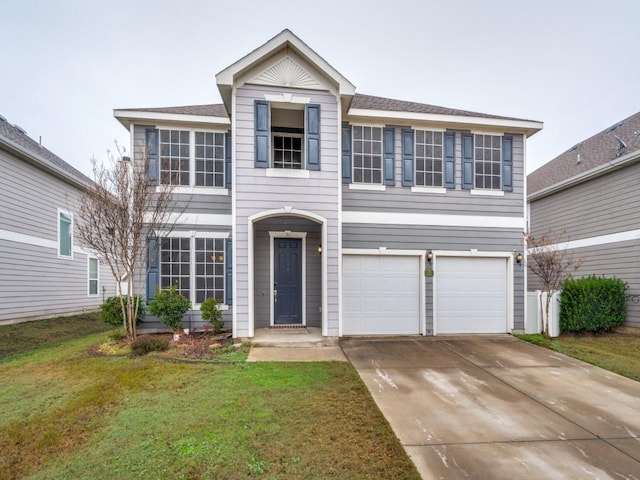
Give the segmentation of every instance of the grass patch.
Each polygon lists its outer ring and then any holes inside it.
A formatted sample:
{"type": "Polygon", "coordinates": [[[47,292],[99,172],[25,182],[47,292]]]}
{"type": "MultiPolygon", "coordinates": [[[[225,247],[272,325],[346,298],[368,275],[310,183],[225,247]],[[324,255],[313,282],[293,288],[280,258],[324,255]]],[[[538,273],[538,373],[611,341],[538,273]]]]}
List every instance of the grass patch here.
{"type": "Polygon", "coordinates": [[[635,380],[640,382],[640,337],[636,336],[614,333],[576,335],[572,334],[564,334],[559,337],[551,339],[545,339],[541,334],[531,335],[515,335],[521,339],[548,348],[635,380]]]}
{"type": "Polygon", "coordinates": [[[114,328],[101,321],[97,312],[88,312],[83,314],[22,323],[10,325],[0,325],[0,358],[10,355],[25,352],[36,348],[86,336],[94,333],[107,331],[114,328]]]}
{"type": "Polygon", "coordinates": [[[377,479],[382,478],[419,479],[418,474],[352,366],[344,362],[310,363],[237,363],[246,350],[229,348],[219,356],[233,362],[226,364],[169,362],[156,356],[134,357],[96,357],[86,353],[108,337],[104,333],[68,342],[0,363],[0,375],[8,388],[0,389],[0,479],[24,478],[49,479],[87,478],[100,479],[126,478],[227,479],[263,478],[268,479],[377,479]]]}

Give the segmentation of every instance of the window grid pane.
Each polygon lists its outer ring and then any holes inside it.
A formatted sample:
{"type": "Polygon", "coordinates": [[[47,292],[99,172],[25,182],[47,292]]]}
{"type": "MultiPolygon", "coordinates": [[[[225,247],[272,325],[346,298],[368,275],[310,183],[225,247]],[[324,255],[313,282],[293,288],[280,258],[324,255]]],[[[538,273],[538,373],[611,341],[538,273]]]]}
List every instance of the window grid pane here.
{"type": "Polygon", "coordinates": [[[186,238],[163,238],[161,242],[160,256],[161,262],[161,288],[167,288],[173,285],[176,287],[177,291],[188,298],[190,298],[190,239],[186,238]]]}
{"type": "Polygon", "coordinates": [[[442,187],[443,146],[443,136],[442,132],[423,131],[417,129],[415,139],[416,137],[415,145],[416,185],[423,186],[427,186],[442,187]]]}
{"type": "Polygon", "coordinates": [[[59,214],[59,252],[60,256],[72,257],[72,220],[71,216],[61,212],[59,214]]]}
{"type": "Polygon", "coordinates": [[[189,131],[171,130],[160,130],[160,182],[163,184],[184,186],[189,184],[189,159],[190,155],[189,151],[190,147],[189,135],[189,131]]]}
{"type": "Polygon", "coordinates": [[[353,178],[355,183],[363,183],[382,184],[382,127],[353,126],[353,178]]]}
{"type": "Polygon", "coordinates": [[[195,303],[202,303],[206,298],[211,297],[218,299],[220,302],[224,302],[224,239],[205,239],[197,238],[195,242],[196,273],[195,278],[195,303]]]}
{"type": "Polygon", "coordinates": [[[274,149],[274,168],[297,169],[302,169],[302,137],[298,136],[278,134],[279,135],[274,135],[273,141],[274,149]]]}
{"type": "Polygon", "coordinates": [[[224,134],[219,133],[201,132],[195,132],[195,164],[196,186],[217,187],[224,187],[224,134]]]}
{"type": "Polygon", "coordinates": [[[475,188],[482,189],[495,189],[497,190],[501,188],[501,137],[489,135],[475,135],[475,149],[474,153],[475,169],[475,188]]]}

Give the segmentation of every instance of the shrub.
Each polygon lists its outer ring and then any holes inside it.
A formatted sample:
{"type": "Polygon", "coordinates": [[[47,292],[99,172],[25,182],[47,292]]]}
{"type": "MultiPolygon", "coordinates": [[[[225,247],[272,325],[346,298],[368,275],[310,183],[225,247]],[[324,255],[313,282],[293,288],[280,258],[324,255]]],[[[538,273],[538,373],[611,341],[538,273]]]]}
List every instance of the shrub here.
{"type": "MultiPolygon", "coordinates": [[[[122,310],[119,296],[114,296],[106,299],[100,307],[100,318],[106,323],[113,326],[120,327],[124,325],[122,310]]],[[[142,321],[144,317],[146,308],[144,300],[139,296],[135,296],[133,301],[138,301],[138,310],[136,318],[136,325],[139,325],[142,321]]],[[[125,307],[126,303],[127,297],[124,297],[125,307]]]]}
{"type": "Polygon", "coordinates": [[[222,330],[224,326],[224,322],[222,320],[222,313],[219,306],[221,302],[217,299],[212,297],[208,297],[205,301],[202,302],[200,307],[202,319],[208,322],[212,325],[214,333],[218,333],[222,330]]]}
{"type": "Polygon", "coordinates": [[[598,332],[609,331],[624,322],[626,317],[626,296],[627,284],[620,279],[591,276],[578,279],[569,279],[564,282],[561,297],[560,320],[560,332],[598,332]]]}
{"type": "Polygon", "coordinates": [[[166,289],[160,289],[156,291],[155,297],[149,304],[148,308],[150,313],[160,318],[163,324],[175,331],[182,329],[182,319],[186,312],[191,308],[191,301],[176,291],[176,286],[172,286],[166,289]]]}
{"type": "Polygon", "coordinates": [[[166,351],[169,347],[169,340],[164,337],[156,337],[150,336],[148,337],[139,337],[136,341],[132,343],[131,348],[132,354],[137,355],[144,355],[151,352],[156,351],[166,351]]]}

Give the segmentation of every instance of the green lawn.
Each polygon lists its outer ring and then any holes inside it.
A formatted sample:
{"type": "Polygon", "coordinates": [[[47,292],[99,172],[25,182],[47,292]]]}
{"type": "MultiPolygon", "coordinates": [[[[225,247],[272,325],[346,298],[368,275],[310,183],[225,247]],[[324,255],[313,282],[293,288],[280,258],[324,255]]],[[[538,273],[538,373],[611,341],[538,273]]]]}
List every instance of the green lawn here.
{"type": "Polygon", "coordinates": [[[113,328],[100,320],[96,311],[77,315],[9,325],[0,325],[0,358],[13,354],[22,352],[46,345],[55,344],[62,341],[83,337],[88,334],[106,331],[113,328]]]}
{"type": "Polygon", "coordinates": [[[175,362],[153,356],[131,358],[94,356],[92,347],[104,341],[108,334],[99,333],[31,351],[29,355],[13,355],[0,361],[0,479],[28,478],[39,479],[238,479],[253,478],[276,479],[419,479],[418,474],[352,366],[347,363],[238,363],[224,364],[175,362]]]}
{"type": "Polygon", "coordinates": [[[640,382],[640,336],[611,333],[610,334],[588,335],[578,335],[564,334],[559,337],[548,340],[541,335],[516,335],[522,339],[552,349],[556,351],[603,368],[640,382]]]}

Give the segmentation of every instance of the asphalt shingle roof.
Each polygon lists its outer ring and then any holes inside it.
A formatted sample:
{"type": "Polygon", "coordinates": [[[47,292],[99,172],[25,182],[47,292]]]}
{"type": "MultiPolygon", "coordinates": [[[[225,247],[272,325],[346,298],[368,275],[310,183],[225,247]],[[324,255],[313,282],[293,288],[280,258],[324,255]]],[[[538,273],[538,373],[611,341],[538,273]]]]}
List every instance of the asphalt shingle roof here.
{"type": "Polygon", "coordinates": [[[528,195],[530,195],[608,163],[620,157],[636,152],[640,153],[640,112],[633,115],[610,126],[589,138],[577,144],[528,175],[527,180],[528,195]],[[626,148],[618,148],[621,146],[616,137],[626,144],[626,148]]]}
{"type": "Polygon", "coordinates": [[[197,105],[168,107],[146,108],[128,108],[123,110],[146,112],[166,113],[173,114],[197,115],[228,118],[228,115],[223,104],[206,104],[204,105],[197,105]]]}
{"type": "Polygon", "coordinates": [[[93,183],[88,177],[34,140],[13,125],[0,117],[0,143],[6,143],[16,147],[45,166],[50,168],[85,185],[93,183]]]}

